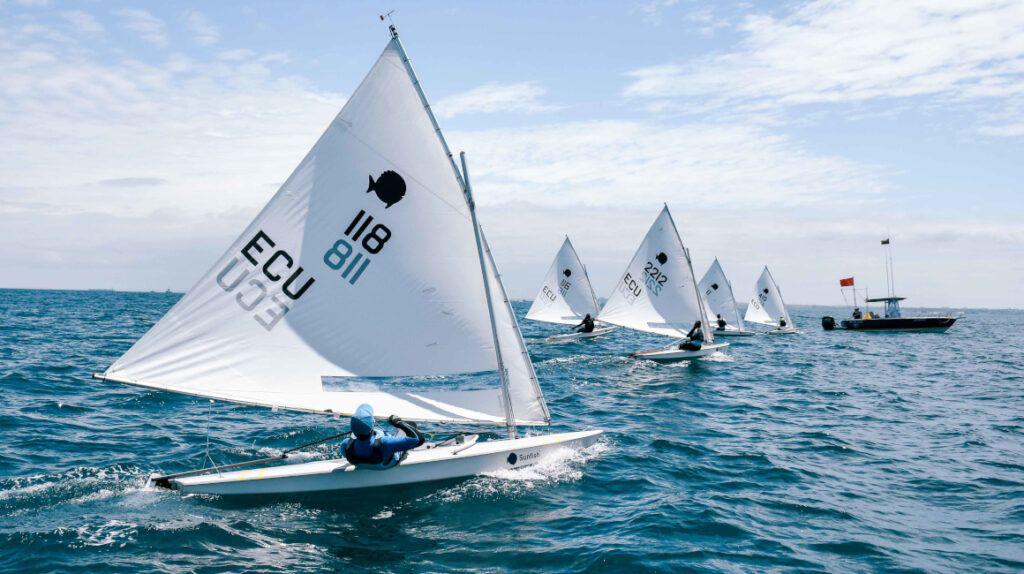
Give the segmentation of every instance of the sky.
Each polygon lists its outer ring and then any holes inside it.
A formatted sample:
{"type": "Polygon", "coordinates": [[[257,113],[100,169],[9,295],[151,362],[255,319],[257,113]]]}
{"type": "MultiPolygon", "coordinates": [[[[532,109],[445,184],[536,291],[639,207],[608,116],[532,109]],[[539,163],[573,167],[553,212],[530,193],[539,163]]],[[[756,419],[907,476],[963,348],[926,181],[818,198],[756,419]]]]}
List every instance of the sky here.
{"type": "Polygon", "coordinates": [[[896,289],[911,306],[1021,308],[1024,263],[1024,1],[873,0],[703,3],[680,0],[621,2],[213,2],[0,1],[0,287],[186,291],[215,260],[281,185],[354,90],[389,40],[378,14],[390,10],[452,149],[467,151],[479,214],[511,297],[531,299],[566,233],[585,262],[599,296],[608,295],[664,202],[670,206],[698,275],[718,256],[740,299],[747,300],[763,265],[769,265],[789,304],[842,304],[838,278],[852,276],[874,296],[886,289],[880,238],[893,238],[896,289]]]}

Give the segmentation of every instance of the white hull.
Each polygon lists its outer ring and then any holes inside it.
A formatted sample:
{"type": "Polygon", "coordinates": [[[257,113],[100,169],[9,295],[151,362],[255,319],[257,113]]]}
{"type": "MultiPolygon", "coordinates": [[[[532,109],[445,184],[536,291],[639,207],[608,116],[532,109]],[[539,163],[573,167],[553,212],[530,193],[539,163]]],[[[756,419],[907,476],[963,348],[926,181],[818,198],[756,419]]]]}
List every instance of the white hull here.
{"type": "Polygon", "coordinates": [[[789,328],[785,329],[777,329],[771,330],[766,332],[766,334],[771,335],[777,335],[794,334],[798,333],[796,329],[789,328]]]}
{"type": "Polygon", "coordinates": [[[617,328],[613,326],[608,326],[604,327],[596,327],[591,333],[570,333],[550,336],[546,340],[553,343],[564,343],[586,339],[590,339],[605,335],[615,330],[617,328]]]}
{"type": "Polygon", "coordinates": [[[715,338],[724,337],[742,337],[755,336],[757,333],[753,331],[741,330],[734,330],[730,329],[724,330],[719,330],[715,329],[713,333],[715,338]]]}
{"type": "Polygon", "coordinates": [[[433,448],[422,448],[410,451],[406,459],[398,466],[385,470],[355,467],[343,459],[338,459],[178,478],[170,481],[172,487],[183,492],[222,495],[272,495],[333,491],[401,485],[467,477],[505,469],[530,466],[542,460],[545,456],[563,448],[582,449],[595,443],[603,431],[596,430],[578,432],[541,435],[531,437],[477,442],[433,448]]]}
{"type": "Polygon", "coordinates": [[[645,359],[659,361],[677,361],[698,358],[714,354],[716,352],[723,351],[730,345],[727,343],[704,344],[700,350],[684,350],[678,349],[678,345],[669,348],[636,352],[631,357],[639,359],[645,359]]]}

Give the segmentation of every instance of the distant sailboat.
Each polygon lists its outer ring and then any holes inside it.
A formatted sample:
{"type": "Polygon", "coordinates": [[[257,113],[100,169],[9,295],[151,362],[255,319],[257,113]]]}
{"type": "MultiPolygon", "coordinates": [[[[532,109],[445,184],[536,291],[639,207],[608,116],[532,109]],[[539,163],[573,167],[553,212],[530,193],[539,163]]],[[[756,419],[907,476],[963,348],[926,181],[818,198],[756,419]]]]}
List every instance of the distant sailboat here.
{"type": "Polygon", "coordinates": [[[683,338],[697,320],[702,322],[703,342],[701,350],[683,350],[674,345],[668,348],[634,353],[633,357],[663,361],[672,361],[706,356],[729,347],[727,343],[715,343],[693,272],[689,254],[683,244],[666,205],[652,225],[598,317],[604,322],[632,329],[675,338],[683,338]]]}
{"type": "Polygon", "coordinates": [[[796,327],[788,312],[782,297],[780,289],[771,274],[766,265],[755,286],[755,293],[748,306],[744,317],[744,321],[775,327],[767,334],[787,334],[796,333],[796,327]]]}
{"type": "Polygon", "coordinates": [[[239,470],[234,468],[288,458],[288,454],[222,467],[155,477],[153,483],[187,492],[232,495],[342,490],[440,480],[532,465],[554,450],[588,446],[602,433],[597,430],[518,437],[517,426],[548,426],[550,415],[499,275],[477,220],[464,157],[461,171],[455,163],[393,27],[392,38],[370,72],[308,154],[267,205],[217,262],[146,335],[97,378],[143,387],[244,404],[337,416],[350,416],[362,402],[371,404],[382,419],[392,414],[415,422],[505,427],[509,439],[481,441],[473,434],[413,449],[397,467],[382,471],[353,465],[342,459],[239,470]],[[490,372],[486,383],[465,388],[466,375],[490,372]]]}
{"type": "MultiPolygon", "coordinates": [[[[569,238],[567,236],[547,272],[545,279],[526,316],[527,319],[564,325],[578,325],[588,314],[593,318],[597,316],[599,308],[588,274],[569,238]]],[[[570,333],[552,336],[548,341],[561,342],[597,337],[614,330],[613,326],[597,326],[591,333],[570,333]]]]}
{"type": "Polygon", "coordinates": [[[716,258],[699,283],[698,287],[706,305],[706,312],[716,337],[729,336],[750,336],[756,334],[752,331],[747,331],[737,305],[731,284],[727,278],[718,259],[716,258]],[[719,315],[726,323],[725,328],[719,328],[716,321],[719,315]]]}

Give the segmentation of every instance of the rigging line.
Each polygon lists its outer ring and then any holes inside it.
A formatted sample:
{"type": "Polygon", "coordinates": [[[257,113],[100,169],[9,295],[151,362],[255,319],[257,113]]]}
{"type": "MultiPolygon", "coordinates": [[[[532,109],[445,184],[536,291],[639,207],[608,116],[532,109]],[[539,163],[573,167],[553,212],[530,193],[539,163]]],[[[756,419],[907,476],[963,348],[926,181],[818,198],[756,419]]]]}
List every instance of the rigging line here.
{"type": "Polygon", "coordinates": [[[388,163],[405,172],[405,177],[414,181],[420,185],[423,189],[449,207],[459,215],[468,221],[471,219],[468,216],[460,211],[458,207],[448,201],[435,191],[407,171],[394,161],[360,138],[350,130],[346,130],[346,133],[370,151],[388,163]]]}

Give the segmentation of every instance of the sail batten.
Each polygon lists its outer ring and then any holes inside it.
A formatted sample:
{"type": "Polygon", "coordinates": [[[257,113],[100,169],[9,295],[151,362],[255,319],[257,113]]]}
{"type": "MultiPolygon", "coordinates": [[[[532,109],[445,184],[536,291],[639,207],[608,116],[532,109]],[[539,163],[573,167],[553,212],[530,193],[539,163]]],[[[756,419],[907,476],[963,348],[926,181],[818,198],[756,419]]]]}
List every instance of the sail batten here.
{"type": "Polygon", "coordinates": [[[478,247],[467,190],[396,36],[322,136],[246,230],[173,308],[102,375],[107,380],[226,401],[320,413],[349,414],[363,401],[373,404],[377,412],[427,422],[547,424],[548,414],[513,316],[492,322],[486,289],[504,294],[495,265],[478,247]],[[447,376],[487,372],[489,388],[430,390],[403,386],[366,391],[326,389],[324,379],[447,376]],[[503,406],[498,353],[515,355],[505,363],[513,408],[503,406]],[[506,421],[508,410],[515,412],[515,421],[506,421]]]}
{"type": "MultiPolygon", "coordinates": [[[[598,316],[599,320],[623,327],[676,338],[683,337],[696,321],[705,321],[702,300],[698,292],[688,255],[666,205],[655,220],[598,316]]],[[[710,328],[704,327],[703,332],[707,342],[714,341],[710,328]]]]}

